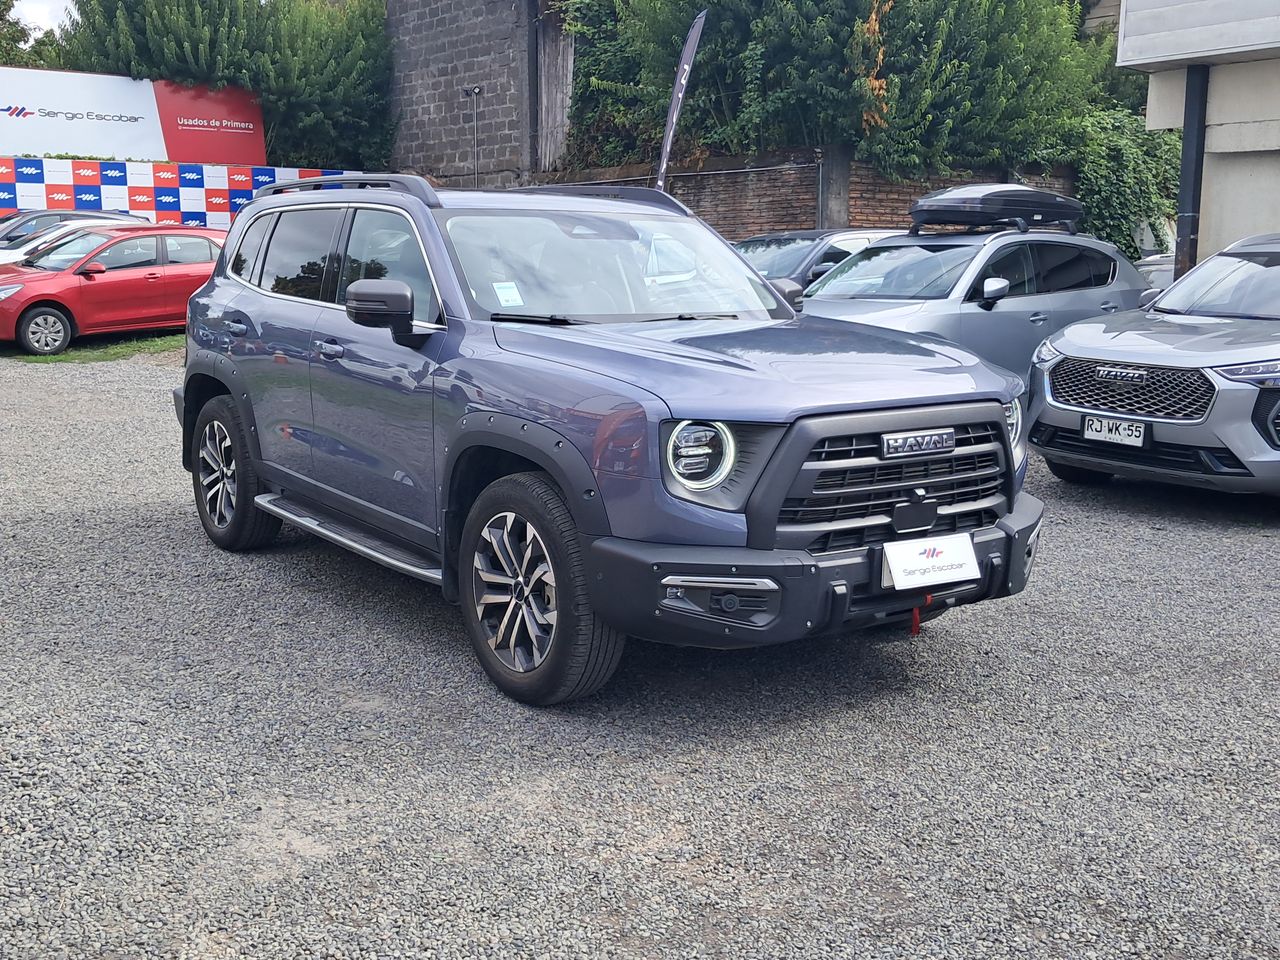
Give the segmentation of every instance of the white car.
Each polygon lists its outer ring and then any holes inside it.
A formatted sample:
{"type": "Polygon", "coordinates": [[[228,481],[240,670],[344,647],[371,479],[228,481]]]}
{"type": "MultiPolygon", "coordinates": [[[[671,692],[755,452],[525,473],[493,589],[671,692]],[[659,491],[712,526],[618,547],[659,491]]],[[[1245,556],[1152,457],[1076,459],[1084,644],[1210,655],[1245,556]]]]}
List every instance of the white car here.
{"type": "Polygon", "coordinates": [[[41,230],[0,245],[0,265],[20,262],[31,256],[40,252],[47,246],[60,241],[78,232],[88,229],[105,226],[120,226],[121,218],[85,218],[58,222],[41,230]]]}

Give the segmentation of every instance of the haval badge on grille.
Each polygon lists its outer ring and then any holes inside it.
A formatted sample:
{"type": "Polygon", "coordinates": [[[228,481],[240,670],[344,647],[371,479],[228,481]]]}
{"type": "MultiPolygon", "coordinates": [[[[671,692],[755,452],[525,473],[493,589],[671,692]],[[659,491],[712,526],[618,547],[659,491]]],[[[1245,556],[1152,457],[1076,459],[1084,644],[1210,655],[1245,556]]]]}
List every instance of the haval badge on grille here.
{"type": "Polygon", "coordinates": [[[955,449],[955,430],[951,428],[941,430],[919,431],[885,434],[881,435],[881,444],[882,458],[890,458],[948,452],[955,449]]]}
{"type": "Polygon", "coordinates": [[[1100,366],[1095,369],[1096,378],[1104,381],[1135,385],[1146,385],[1148,378],[1148,374],[1146,370],[1104,366],[1100,366]]]}

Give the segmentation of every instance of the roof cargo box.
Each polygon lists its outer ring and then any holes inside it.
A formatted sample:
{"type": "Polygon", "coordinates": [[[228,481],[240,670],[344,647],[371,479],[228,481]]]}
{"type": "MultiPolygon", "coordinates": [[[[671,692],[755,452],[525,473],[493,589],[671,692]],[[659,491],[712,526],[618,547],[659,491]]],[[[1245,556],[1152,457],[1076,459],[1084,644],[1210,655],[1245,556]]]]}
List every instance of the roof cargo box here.
{"type": "Polygon", "coordinates": [[[1015,227],[1024,232],[1033,226],[1063,225],[1072,233],[1076,233],[1076,225],[1083,215],[1082,205],[1076,200],[1053,192],[1015,184],[976,184],[948,188],[927,194],[913,203],[910,212],[913,223],[911,233],[917,233],[924,225],[958,225],[974,227],[1005,225],[1015,227]]]}

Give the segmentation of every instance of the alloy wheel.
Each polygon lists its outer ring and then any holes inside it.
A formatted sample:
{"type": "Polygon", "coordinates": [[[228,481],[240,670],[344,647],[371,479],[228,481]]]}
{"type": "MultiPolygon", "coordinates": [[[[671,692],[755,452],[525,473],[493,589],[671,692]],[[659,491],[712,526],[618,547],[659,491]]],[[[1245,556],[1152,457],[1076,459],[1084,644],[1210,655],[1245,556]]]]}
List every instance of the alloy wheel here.
{"type": "Polygon", "coordinates": [[[28,322],[28,340],[35,349],[42,353],[53,353],[61,347],[66,338],[65,322],[58,316],[51,313],[39,313],[28,322]]]}
{"type": "Polygon", "coordinates": [[[537,532],[529,522],[511,511],[493,516],[482,529],[473,559],[473,595],[477,617],[491,648],[507,669],[520,673],[535,669],[544,661],[552,645],[557,617],[557,599],[555,577],[545,545],[537,532]]]}
{"type": "Polygon", "coordinates": [[[226,528],[233,520],[236,504],[236,465],[232,443],[229,433],[220,421],[212,420],[205,427],[199,453],[199,477],[207,515],[211,524],[220,529],[226,528]]]}

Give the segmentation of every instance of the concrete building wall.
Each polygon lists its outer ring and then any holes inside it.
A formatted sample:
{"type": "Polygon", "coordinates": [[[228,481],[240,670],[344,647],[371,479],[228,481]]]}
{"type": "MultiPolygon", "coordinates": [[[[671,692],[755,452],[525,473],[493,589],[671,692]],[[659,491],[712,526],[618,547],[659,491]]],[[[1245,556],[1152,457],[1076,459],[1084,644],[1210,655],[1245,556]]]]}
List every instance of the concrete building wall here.
{"type": "Polygon", "coordinates": [[[505,186],[519,179],[531,166],[531,125],[529,1],[523,0],[388,0],[388,26],[393,42],[395,65],[392,94],[400,124],[392,162],[397,169],[411,168],[453,185],[469,185],[478,162],[481,186],[505,186]],[[473,126],[473,99],[464,92],[475,86],[480,86],[478,124],[473,126]]]}
{"type": "Polygon", "coordinates": [[[1166,69],[1195,62],[1257,59],[1280,46],[1280,3],[1275,0],[1123,0],[1119,33],[1118,64],[1145,70],[1166,69]]]}
{"type": "Polygon", "coordinates": [[[1201,259],[1210,256],[1243,237],[1263,233],[1280,233],[1280,151],[1221,153],[1206,154],[1199,250],[1201,259]]]}

